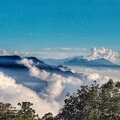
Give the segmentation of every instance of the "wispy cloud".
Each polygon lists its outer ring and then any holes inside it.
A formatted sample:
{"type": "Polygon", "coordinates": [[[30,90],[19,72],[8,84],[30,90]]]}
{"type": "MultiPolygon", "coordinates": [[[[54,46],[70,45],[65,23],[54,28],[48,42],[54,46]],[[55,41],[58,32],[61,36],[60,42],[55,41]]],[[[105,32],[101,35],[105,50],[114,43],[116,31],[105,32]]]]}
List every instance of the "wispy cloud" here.
{"type": "Polygon", "coordinates": [[[76,52],[77,51],[87,51],[89,49],[85,48],[72,48],[66,47],[62,47],[60,48],[44,48],[41,50],[46,51],[66,51],[64,52],[69,51],[75,52],[74,51],[76,52]]]}
{"type": "Polygon", "coordinates": [[[39,58],[51,58],[58,59],[62,59],[70,57],[77,56],[86,55],[84,56],[88,55],[88,52],[83,51],[79,52],[81,51],[77,52],[78,51],[74,52],[66,52],[62,51],[64,52],[60,51],[50,51],[52,52],[48,51],[43,51],[39,52],[25,52],[24,54],[27,56],[35,56],[39,58]]]}
{"type": "Polygon", "coordinates": [[[51,48],[44,48],[41,50],[45,51],[49,51],[53,49],[51,48]]]}

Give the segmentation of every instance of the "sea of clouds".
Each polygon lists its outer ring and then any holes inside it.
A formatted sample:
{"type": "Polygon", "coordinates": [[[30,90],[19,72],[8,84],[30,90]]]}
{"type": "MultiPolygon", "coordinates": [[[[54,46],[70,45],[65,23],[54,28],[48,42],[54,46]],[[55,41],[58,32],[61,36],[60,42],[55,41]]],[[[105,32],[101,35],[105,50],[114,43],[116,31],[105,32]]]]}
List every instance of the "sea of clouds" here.
{"type": "MultiPolygon", "coordinates": [[[[52,112],[54,115],[58,113],[59,110],[62,106],[65,95],[68,92],[72,93],[76,91],[81,85],[90,84],[94,81],[96,80],[99,84],[102,84],[106,82],[110,79],[112,79],[115,81],[120,81],[120,71],[119,69],[105,68],[98,68],[78,67],[71,67],[72,71],[74,71],[74,73],[82,73],[83,75],[81,79],[73,76],[63,77],[62,75],[53,73],[52,74],[44,70],[39,69],[34,65],[32,60],[24,59],[20,61],[18,61],[18,64],[22,64],[27,67],[29,71],[28,72],[29,76],[36,78],[43,81],[47,82],[47,87],[46,87],[41,91],[37,93],[33,90],[28,87],[26,87],[22,84],[16,82],[16,78],[13,77],[15,76],[9,76],[6,74],[1,69],[0,76],[0,101],[3,102],[8,102],[12,104],[13,106],[17,106],[18,101],[19,102],[26,101],[32,102],[34,104],[33,107],[40,116],[41,116],[48,112],[52,112]]],[[[96,59],[103,58],[107,59],[115,63],[118,63],[119,59],[119,53],[115,51],[103,48],[98,49],[94,48],[92,51],[91,55],[86,56],[87,59],[92,60],[96,59]]],[[[1,50],[3,51],[6,56],[6,51],[1,50]]],[[[22,79],[25,79],[23,75],[20,76],[24,78],[22,79]]]]}

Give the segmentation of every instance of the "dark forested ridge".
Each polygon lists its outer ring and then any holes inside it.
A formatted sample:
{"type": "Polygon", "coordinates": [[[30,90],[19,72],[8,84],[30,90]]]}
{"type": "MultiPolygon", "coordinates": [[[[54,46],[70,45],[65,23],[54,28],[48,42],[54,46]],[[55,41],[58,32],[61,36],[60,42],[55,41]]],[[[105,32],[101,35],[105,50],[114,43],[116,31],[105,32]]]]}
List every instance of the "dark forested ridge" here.
{"type": "Polygon", "coordinates": [[[64,101],[64,104],[62,108],[56,116],[53,116],[52,113],[47,113],[42,117],[37,115],[34,109],[31,107],[33,104],[29,102],[25,102],[19,103],[17,104],[21,107],[20,108],[19,110],[14,107],[9,103],[0,103],[0,120],[120,120],[120,82],[113,82],[113,80],[109,80],[108,82],[100,86],[100,85],[95,82],[91,85],[81,86],[81,88],[77,90],[78,91],[71,95],[68,92],[67,97],[64,101]]]}

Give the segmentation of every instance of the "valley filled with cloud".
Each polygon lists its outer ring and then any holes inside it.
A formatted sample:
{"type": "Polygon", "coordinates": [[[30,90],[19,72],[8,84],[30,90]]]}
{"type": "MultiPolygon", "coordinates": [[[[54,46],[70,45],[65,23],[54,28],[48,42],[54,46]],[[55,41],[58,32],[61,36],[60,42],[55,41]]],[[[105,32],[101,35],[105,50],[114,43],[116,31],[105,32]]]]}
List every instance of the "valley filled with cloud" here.
{"type": "Polygon", "coordinates": [[[33,107],[35,108],[37,113],[41,116],[48,112],[52,112],[55,116],[56,115],[62,106],[67,93],[69,92],[71,94],[77,90],[81,85],[92,84],[94,80],[95,81],[96,81],[100,84],[106,83],[109,79],[113,79],[115,81],[119,81],[120,76],[119,71],[120,73],[119,58],[119,53],[115,51],[103,48],[97,49],[98,48],[93,48],[91,52],[87,55],[77,56],[66,58],[67,56],[63,59],[57,59],[51,58],[52,62],[49,61],[49,59],[42,59],[42,61],[38,59],[34,56],[30,57],[26,57],[25,55],[21,57],[16,55],[9,54],[4,50],[2,50],[0,58],[0,92],[1,90],[0,97],[0,101],[7,102],[17,106],[17,102],[27,101],[31,102],[35,105],[33,107]],[[76,62],[76,58],[78,63],[81,63],[81,61],[85,60],[85,64],[73,64],[73,62],[76,62]],[[70,64],[71,62],[72,60],[72,64],[70,64]],[[65,63],[70,63],[68,64],[65,63]]]}

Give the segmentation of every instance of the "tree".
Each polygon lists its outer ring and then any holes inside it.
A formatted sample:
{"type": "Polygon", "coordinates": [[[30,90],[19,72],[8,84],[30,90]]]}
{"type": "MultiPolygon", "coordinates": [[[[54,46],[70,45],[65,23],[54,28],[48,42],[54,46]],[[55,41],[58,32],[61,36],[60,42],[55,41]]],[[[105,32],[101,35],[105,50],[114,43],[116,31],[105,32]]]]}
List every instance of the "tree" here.
{"type": "Polygon", "coordinates": [[[39,119],[38,115],[35,114],[35,109],[34,111],[31,107],[33,104],[29,102],[21,102],[23,103],[18,103],[18,105],[22,108],[18,111],[17,116],[17,120],[39,120],[39,119]]]}
{"type": "Polygon", "coordinates": [[[2,103],[1,101],[0,106],[0,120],[40,120],[38,116],[37,114],[36,116],[35,109],[34,111],[31,107],[33,104],[29,102],[25,102],[19,103],[17,104],[21,107],[20,110],[16,110],[16,108],[15,107],[11,107],[13,106],[9,103],[2,103]]]}
{"type": "Polygon", "coordinates": [[[52,113],[49,113],[45,114],[42,118],[42,120],[54,120],[53,115],[52,113]]]}
{"type": "Polygon", "coordinates": [[[12,106],[10,103],[2,103],[1,101],[0,106],[0,120],[15,120],[15,115],[16,117],[17,110],[13,107],[12,106]]]}
{"type": "Polygon", "coordinates": [[[113,80],[109,80],[106,84],[104,84],[101,86],[95,82],[92,85],[88,86],[81,86],[81,89],[80,89],[75,93],[73,95],[69,95],[68,93],[67,99],[64,100],[64,104],[63,108],[62,108],[57,116],[60,120],[62,119],[63,120],[120,120],[120,82],[114,83],[113,80]]]}

